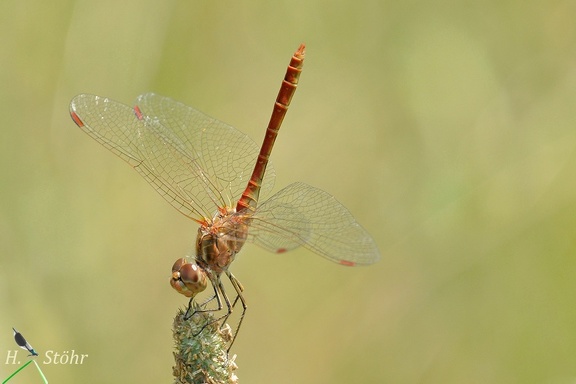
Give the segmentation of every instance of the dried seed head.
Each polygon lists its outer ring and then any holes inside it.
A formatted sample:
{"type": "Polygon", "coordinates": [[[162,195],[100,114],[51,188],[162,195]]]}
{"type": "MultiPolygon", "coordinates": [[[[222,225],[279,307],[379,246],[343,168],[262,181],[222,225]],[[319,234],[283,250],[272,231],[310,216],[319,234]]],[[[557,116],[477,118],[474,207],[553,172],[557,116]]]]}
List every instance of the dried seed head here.
{"type": "Polygon", "coordinates": [[[174,384],[210,383],[219,384],[236,384],[238,379],[234,372],[238,367],[235,362],[236,355],[229,359],[227,347],[231,337],[230,327],[226,324],[221,327],[219,323],[214,321],[214,316],[209,312],[197,312],[187,320],[184,319],[184,312],[180,309],[175,317],[173,325],[173,335],[176,345],[176,351],[174,352],[175,364],[173,368],[174,384]]]}

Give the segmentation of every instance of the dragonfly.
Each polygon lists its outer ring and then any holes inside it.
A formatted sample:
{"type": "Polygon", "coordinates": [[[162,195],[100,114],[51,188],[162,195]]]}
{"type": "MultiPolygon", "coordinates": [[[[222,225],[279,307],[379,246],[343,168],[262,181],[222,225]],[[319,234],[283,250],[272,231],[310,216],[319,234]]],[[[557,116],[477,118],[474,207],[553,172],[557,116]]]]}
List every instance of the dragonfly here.
{"type": "Polygon", "coordinates": [[[169,98],[152,93],[144,94],[138,97],[133,108],[107,98],[86,94],[77,95],[70,103],[70,113],[73,121],[87,134],[129,164],[169,203],[182,214],[200,225],[196,239],[196,254],[194,259],[180,258],[173,265],[170,283],[175,290],[190,299],[188,309],[196,295],[205,290],[209,283],[213,287],[217,311],[227,308],[227,319],[239,298],[243,308],[240,325],[247,308],[242,286],[237,278],[229,271],[229,267],[246,242],[254,243],[274,253],[283,253],[302,246],[329,260],[344,266],[371,265],[381,258],[374,240],[343,205],[327,192],[301,182],[290,184],[260,204],[260,195],[269,194],[273,186],[275,174],[269,158],[280,127],[297,87],[305,55],[305,47],[303,43],[292,56],[274,106],[261,147],[240,131],[197,110],[169,98]],[[221,279],[223,275],[227,276],[236,293],[234,303],[228,298],[221,279]]]}
{"type": "Polygon", "coordinates": [[[38,354],[26,340],[23,335],[14,328],[12,328],[14,333],[14,338],[19,347],[28,351],[31,354],[28,356],[38,356],[38,354]]]}

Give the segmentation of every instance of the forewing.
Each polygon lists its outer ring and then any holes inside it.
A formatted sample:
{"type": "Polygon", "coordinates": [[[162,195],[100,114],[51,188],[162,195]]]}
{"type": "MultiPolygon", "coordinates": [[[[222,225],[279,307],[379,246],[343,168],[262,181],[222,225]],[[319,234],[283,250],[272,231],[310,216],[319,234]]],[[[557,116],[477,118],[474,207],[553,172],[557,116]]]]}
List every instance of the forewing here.
{"type": "MultiPolygon", "coordinates": [[[[188,151],[197,155],[202,168],[207,171],[216,188],[232,198],[228,205],[233,207],[246,187],[257,159],[259,147],[251,138],[234,128],[222,122],[210,117],[195,109],[173,100],[153,93],[148,93],[138,97],[137,104],[145,115],[152,116],[163,126],[168,128],[179,140],[188,151]]],[[[262,185],[261,196],[266,195],[272,188],[275,174],[271,162],[269,162],[262,185]]]]}
{"type": "Polygon", "coordinates": [[[224,200],[220,191],[214,186],[206,169],[203,168],[201,154],[183,143],[179,136],[173,133],[152,116],[142,115],[140,111],[109,99],[91,95],[84,94],[75,97],[70,104],[70,113],[77,125],[98,142],[127,162],[147,180],[169,203],[186,216],[198,221],[208,219],[216,210],[216,206],[222,204],[224,200]]]}

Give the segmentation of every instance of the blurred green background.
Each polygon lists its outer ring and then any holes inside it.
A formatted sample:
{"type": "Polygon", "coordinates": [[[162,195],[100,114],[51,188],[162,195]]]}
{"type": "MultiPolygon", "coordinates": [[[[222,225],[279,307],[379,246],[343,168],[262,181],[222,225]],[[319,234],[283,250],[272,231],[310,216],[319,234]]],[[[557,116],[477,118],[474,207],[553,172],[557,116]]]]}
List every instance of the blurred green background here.
{"type": "MultiPolygon", "coordinates": [[[[243,283],[250,308],[235,347],[241,383],[563,383],[576,382],[576,195],[576,30],[574,1],[276,1],[231,2],[195,1],[1,1],[0,12],[0,379],[17,368],[5,363],[7,351],[15,349],[11,327],[19,329],[38,351],[73,351],[90,355],[83,366],[43,365],[50,382],[121,382],[170,383],[172,363],[171,319],[186,301],[168,286],[169,271],[174,260],[191,251],[197,227],[171,207],[129,167],[80,131],[68,116],[69,100],[78,93],[93,93],[131,104],[138,94],[153,91],[181,101],[234,126],[260,142],[287,63],[300,42],[308,44],[305,69],[272,157],[277,174],[275,191],[294,181],[306,181],[335,195],[373,236],[384,258],[369,268],[342,268],[302,249],[278,257],[251,245],[244,248],[231,270],[243,283]]],[[[33,368],[27,369],[12,382],[41,382],[33,368]]]]}

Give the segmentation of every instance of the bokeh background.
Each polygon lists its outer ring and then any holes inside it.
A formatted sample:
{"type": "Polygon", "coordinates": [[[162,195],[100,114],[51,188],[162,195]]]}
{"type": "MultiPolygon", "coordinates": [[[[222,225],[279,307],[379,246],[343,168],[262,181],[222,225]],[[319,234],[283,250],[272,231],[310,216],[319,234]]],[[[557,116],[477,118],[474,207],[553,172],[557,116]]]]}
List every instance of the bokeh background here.
{"type": "MultiPolygon", "coordinates": [[[[4,363],[9,350],[15,350],[11,327],[19,329],[38,351],[72,351],[90,355],[83,365],[42,365],[51,383],[120,382],[171,383],[171,318],[187,301],[169,288],[168,277],[173,261],[191,251],[197,227],[172,208],[129,167],[80,131],[68,116],[69,100],[78,93],[93,93],[131,104],[138,94],[153,91],[181,101],[234,126],[260,142],[287,63],[300,42],[307,42],[306,67],[272,157],[277,173],[276,190],[294,181],[306,181],[335,195],[374,237],[384,258],[368,268],[342,268],[302,249],[280,256],[247,245],[231,269],[244,285],[250,308],[234,348],[242,383],[576,383],[576,108],[576,4],[572,1],[282,1],[222,2],[206,1],[1,1],[0,6],[0,378],[4,378],[17,367],[4,363]]],[[[13,379],[14,383],[41,382],[32,366],[13,379]]]]}

